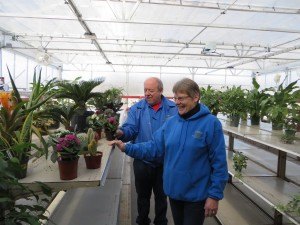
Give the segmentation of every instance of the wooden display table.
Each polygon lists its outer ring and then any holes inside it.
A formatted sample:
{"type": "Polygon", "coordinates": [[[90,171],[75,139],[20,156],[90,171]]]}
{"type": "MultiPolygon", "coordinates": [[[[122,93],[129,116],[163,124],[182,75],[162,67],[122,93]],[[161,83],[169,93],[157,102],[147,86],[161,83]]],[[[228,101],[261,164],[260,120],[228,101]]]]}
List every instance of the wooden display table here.
{"type": "Polygon", "coordinates": [[[59,175],[58,164],[51,161],[49,157],[47,160],[44,156],[33,161],[29,161],[27,175],[24,179],[19,180],[19,182],[28,187],[35,192],[41,191],[40,186],[35,182],[37,181],[42,182],[47,185],[51,188],[53,192],[75,188],[84,187],[92,187],[101,185],[105,185],[104,184],[106,177],[110,165],[111,155],[114,149],[110,146],[108,146],[108,141],[101,139],[99,143],[98,150],[103,152],[101,163],[101,168],[97,169],[90,170],[86,169],[85,161],[83,156],[80,156],[78,167],[78,176],[76,179],[65,181],[66,180],[61,180],[59,175]]]}
{"type": "MultiPolygon", "coordinates": [[[[280,141],[280,136],[282,135],[282,131],[271,131],[269,127],[261,128],[265,125],[257,126],[249,126],[240,124],[238,127],[233,127],[229,125],[226,119],[221,118],[220,120],[222,123],[224,133],[229,136],[229,143],[228,150],[232,152],[234,145],[234,138],[237,138],[241,140],[267,150],[273,152],[277,153],[278,157],[277,172],[277,176],[285,180],[286,166],[286,158],[288,153],[297,157],[300,157],[300,143],[297,139],[294,144],[285,144],[280,141]]],[[[295,136],[299,139],[300,137],[299,133],[295,136]]]]}

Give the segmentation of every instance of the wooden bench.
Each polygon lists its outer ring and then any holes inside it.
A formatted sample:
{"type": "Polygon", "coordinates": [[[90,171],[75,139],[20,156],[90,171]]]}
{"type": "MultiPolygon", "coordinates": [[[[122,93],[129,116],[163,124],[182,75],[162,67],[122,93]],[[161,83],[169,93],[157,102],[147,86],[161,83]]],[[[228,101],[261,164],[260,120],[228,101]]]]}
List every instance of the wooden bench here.
{"type": "MultiPolygon", "coordinates": [[[[275,209],[275,213],[273,216],[274,220],[274,224],[282,224],[282,215],[289,219],[292,223],[296,224],[300,224],[300,218],[295,215],[289,214],[279,210],[276,207],[280,204],[287,204],[291,200],[291,196],[299,194],[299,186],[292,183],[286,181],[276,176],[276,174],[265,168],[260,166],[254,162],[248,160],[247,169],[244,170],[242,179],[234,179],[232,183],[238,182],[244,185],[247,189],[251,191],[265,202],[271,207],[275,209]]],[[[234,177],[235,173],[233,169],[233,152],[227,150],[227,155],[228,169],[230,174],[234,177]]]]}

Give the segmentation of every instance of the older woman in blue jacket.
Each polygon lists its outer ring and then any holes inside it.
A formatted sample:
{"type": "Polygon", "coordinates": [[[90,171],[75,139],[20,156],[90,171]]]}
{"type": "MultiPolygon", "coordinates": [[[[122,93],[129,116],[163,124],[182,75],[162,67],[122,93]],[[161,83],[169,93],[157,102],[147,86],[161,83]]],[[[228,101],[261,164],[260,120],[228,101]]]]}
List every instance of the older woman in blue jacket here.
{"type": "Polygon", "coordinates": [[[172,213],[175,225],[202,225],[206,216],[215,216],[218,210],[218,203],[223,197],[223,193],[228,177],[224,137],[220,121],[212,115],[207,107],[199,102],[200,96],[199,86],[192,79],[184,78],[176,83],[173,88],[174,98],[176,104],[178,108],[178,114],[168,119],[160,129],[155,132],[152,141],[134,144],[126,144],[117,140],[110,143],[116,144],[121,150],[131,157],[139,159],[154,160],[164,163],[163,180],[164,193],[169,196],[172,213]]]}

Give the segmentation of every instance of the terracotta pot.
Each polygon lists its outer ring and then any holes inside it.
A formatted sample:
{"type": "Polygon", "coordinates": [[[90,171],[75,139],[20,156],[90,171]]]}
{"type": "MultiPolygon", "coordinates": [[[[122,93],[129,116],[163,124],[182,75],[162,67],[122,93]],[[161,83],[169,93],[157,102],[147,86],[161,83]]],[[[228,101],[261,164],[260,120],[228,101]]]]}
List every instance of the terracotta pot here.
{"type": "Polygon", "coordinates": [[[79,157],[76,158],[71,160],[63,160],[60,158],[58,158],[59,171],[60,175],[60,179],[63,180],[71,180],[77,178],[78,170],[78,163],[79,157]]]}
{"type": "Polygon", "coordinates": [[[94,156],[90,155],[84,155],[85,160],[86,164],[86,168],[89,169],[95,169],[100,168],[101,164],[101,161],[103,153],[101,152],[97,152],[97,155],[94,156]]]}

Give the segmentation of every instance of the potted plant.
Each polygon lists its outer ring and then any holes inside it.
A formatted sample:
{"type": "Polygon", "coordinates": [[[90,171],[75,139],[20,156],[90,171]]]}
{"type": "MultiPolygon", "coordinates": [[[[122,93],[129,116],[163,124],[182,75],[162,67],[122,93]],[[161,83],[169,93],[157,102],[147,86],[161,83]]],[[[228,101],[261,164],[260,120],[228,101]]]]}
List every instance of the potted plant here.
{"type": "Polygon", "coordinates": [[[252,78],[253,89],[247,92],[246,96],[247,102],[247,109],[250,116],[251,121],[251,125],[259,125],[260,119],[261,119],[262,105],[261,106],[262,101],[268,97],[268,94],[265,93],[265,90],[259,91],[260,86],[257,82],[255,78],[252,78]]]}
{"type": "Polygon", "coordinates": [[[112,109],[106,109],[104,112],[105,117],[104,115],[103,119],[104,117],[103,125],[104,123],[104,129],[106,137],[107,140],[110,141],[115,139],[115,133],[118,128],[119,123],[118,122],[119,117],[118,116],[112,109]]]}
{"type": "Polygon", "coordinates": [[[102,153],[103,152],[97,151],[98,143],[98,138],[96,138],[96,135],[92,128],[89,128],[85,138],[84,139],[84,140],[86,144],[83,148],[83,152],[86,164],[87,169],[95,169],[100,168],[101,165],[102,153]]]}
{"type": "Polygon", "coordinates": [[[49,141],[50,145],[52,145],[53,149],[53,154],[52,152],[51,158],[52,162],[58,162],[60,177],[60,179],[65,180],[71,180],[77,178],[78,166],[79,154],[81,150],[81,144],[80,140],[76,135],[75,133],[67,131],[62,131],[50,136],[49,141]]]}
{"type": "Polygon", "coordinates": [[[247,163],[248,157],[247,157],[242,153],[244,152],[238,152],[238,151],[234,153],[233,160],[233,169],[234,169],[236,173],[235,172],[235,177],[237,177],[239,179],[243,178],[242,177],[242,170],[247,168],[247,163]]]}
{"type": "Polygon", "coordinates": [[[201,91],[201,102],[207,106],[210,110],[213,115],[217,116],[218,112],[220,112],[221,106],[220,108],[221,102],[221,100],[222,92],[218,90],[213,89],[209,84],[208,86],[205,90],[205,88],[201,88],[200,93],[201,91]]]}
{"type": "Polygon", "coordinates": [[[285,117],[284,124],[284,133],[281,137],[281,141],[284,143],[288,144],[292,144],[296,138],[295,139],[295,135],[297,131],[297,127],[300,122],[300,118],[299,114],[294,114],[296,115],[291,115],[286,118],[285,117]]]}
{"type": "Polygon", "coordinates": [[[281,211],[289,213],[292,213],[296,215],[296,216],[300,216],[300,194],[296,194],[292,196],[292,198],[286,205],[282,204],[279,204],[275,207],[281,211]]]}
{"type": "Polygon", "coordinates": [[[77,125],[76,130],[80,131],[84,131],[86,128],[86,120],[87,116],[91,115],[92,113],[87,111],[87,107],[86,104],[91,98],[95,98],[101,95],[101,93],[96,92],[92,92],[94,88],[101,84],[103,81],[104,83],[104,78],[100,78],[98,79],[87,81],[79,81],[78,83],[78,79],[71,83],[66,81],[62,81],[57,83],[58,89],[56,96],[58,98],[67,98],[73,100],[75,104],[76,109],[75,114],[72,121],[72,126],[74,129],[77,125]]]}
{"type": "Polygon", "coordinates": [[[92,115],[88,117],[87,118],[87,123],[89,128],[91,128],[97,133],[96,138],[96,139],[100,139],[101,138],[101,134],[103,127],[104,129],[104,125],[106,118],[104,117],[106,117],[100,110],[96,110],[96,112],[92,115]]]}
{"type": "Polygon", "coordinates": [[[239,121],[241,117],[245,117],[247,110],[247,102],[245,96],[245,92],[241,89],[240,85],[239,87],[232,86],[234,87],[228,88],[227,89],[227,90],[223,92],[223,98],[222,111],[230,117],[230,126],[234,126],[237,127],[239,123],[239,121]]]}
{"type": "Polygon", "coordinates": [[[53,118],[55,120],[59,121],[64,126],[66,130],[73,131],[73,129],[71,125],[71,121],[74,116],[76,111],[76,107],[75,104],[69,103],[65,103],[63,104],[59,104],[51,108],[47,108],[44,112],[44,115],[47,117],[53,118]]]}
{"type": "Polygon", "coordinates": [[[41,70],[38,76],[36,76],[36,69],[34,73],[32,87],[32,91],[29,98],[26,102],[22,100],[8,68],[8,71],[13,90],[12,95],[13,106],[8,108],[2,107],[0,111],[0,150],[4,152],[7,158],[17,160],[22,166],[23,170],[19,174],[21,179],[26,176],[27,166],[28,161],[31,154],[31,146],[37,149],[39,154],[47,154],[47,145],[39,131],[33,124],[33,115],[34,111],[47,102],[52,96],[49,92],[52,87],[53,80],[49,81],[46,85],[41,85],[41,70]],[[43,145],[42,149],[31,143],[32,132],[36,134],[43,145]]]}
{"type": "Polygon", "coordinates": [[[287,116],[289,112],[289,110],[293,110],[298,107],[297,102],[300,96],[300,92],[299,87],[296,85],[298,81],[294,81],[284,88],[283,85],[284,81],[279,85],[277,90],[272,87],[265,90],[270,92],[274,94],[272,94],[266,99],[262,101],[262,106],[263,114],[268,116],[270,119],[272,123],[272,128],[275,130],[281,130],[283,127],[284,121],[287,116]]]}
{"type": "Polygon", "coordinates": [[[0,152],[0,218],[0,224],[40,224],[40,220],[48,220],[48,217],[44,216],[44,212],[47,210],[45,206],[49,204],[51,197],[51,189],[43,183],[37,183],[43,188],[41,188],[43,195],[37,196],[33,191],[21,184],[15,176],[15,170],[19,170],[19,164],[13,161],[14,160],[7,159],[5,155],[0,152]],[[30,205],[25,204],[21,203],[21,204],[16,201],[22,193],[27,193],[27,197],[21,196],[27,200],[30,200],[30,205]]]}

